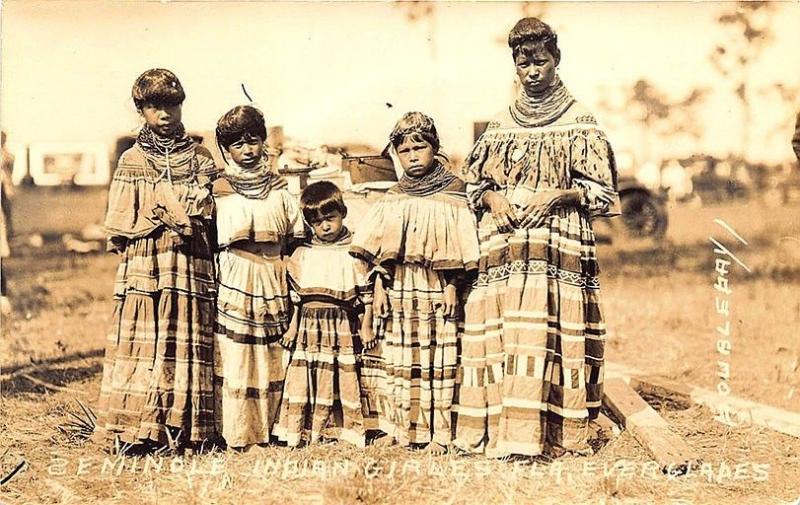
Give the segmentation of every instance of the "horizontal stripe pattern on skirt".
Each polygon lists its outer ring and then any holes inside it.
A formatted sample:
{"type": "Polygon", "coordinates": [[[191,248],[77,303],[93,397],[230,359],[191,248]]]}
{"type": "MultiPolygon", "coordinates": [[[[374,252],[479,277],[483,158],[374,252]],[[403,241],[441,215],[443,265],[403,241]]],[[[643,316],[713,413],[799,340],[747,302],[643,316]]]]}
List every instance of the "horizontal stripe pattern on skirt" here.
{"type": "Polygon", "coordinates": [[[478,278],[468,296],[459,377],[456,436],[455,444],[466,450],[497,458],[511,454],[538,455],[549,445],[578,450],[586,448],[589,418],[596,416],[601,404],[605,329],[601,308],[594,235],[587,217],[573,209],[556,209],[541,227],[529,230],[521,229],[501,235],[491,222],[479,229],[481,244],[481,266],[478,278]]]}
{"type": "Polygon", "coordinates": [[[357,313],[353,310],[332,304],[316,303],[312,306],[303,306],[301,310],[295,347],[288,366],[278,425],[275,429],[276,436],[290,446],[297,446],[303,442],[315,444],[321,437],[349,442],[359,447],[365,447],[365,432],[361,389],[358,373],[360,361],[361,344],[358,336],[359,328],[357,313]]]}
{"type": "Polygon", "coordinates": [[[268,443],[278,416],[288,355],[278,341],[288,327],[289,305],[285,260],[279,257],[267,257],[234,248],[226,248],[217,254],[219,285],[215,334],[215,387],[217,428],[229,447],[245,447],[253,444],[268,443]]]}
{"type": "Polygon", "coordinates": [[[225,335],[232,340],[242,343],[262,344],[278,340],[288,328],[290,309],[285,259],[278,257],[266,257],[251,252],[233,248],[225,248],[217,254],[218,274],[219,283],[217,301],[217,333],[225,335]]]}
{"type": "Polygon", "coordinates": [[[149,440],[162,443],[168,443],[167,431],[180,432],[180,441],[203,441],[215,433],[213,410],[213,361],[214,267],[205,224],[193,219],[193,236],[185,244],[177,245],[168,232],[162,229],[149,236],[129,241],[122,255],[115,282],[115,305],[112,325],[107,337],[103,374],[98,410],[98,431],[109,438],[119,437],[122,442],[134,444],[149,440]]]}
{"type": "Polygon", "coordinates": [[[442,314],[443,291],[446,284],[443,273],[418,265],[405,263],[396,265],[392,286],[388,293],[391,309],[390,318],[386,321],[385,336],[381,341],[381,357],[369,356],[364,379],[365,384],[378,387],[378,392],[367,391],[367,397],[375,399],[369,403],[369,410],[378,410],[378,428],[396,439],[401,445],[436,442],[448,446],[451,440],[451,412],[457,364],[457,324],[455,318],[446,320],[442,314]]]}

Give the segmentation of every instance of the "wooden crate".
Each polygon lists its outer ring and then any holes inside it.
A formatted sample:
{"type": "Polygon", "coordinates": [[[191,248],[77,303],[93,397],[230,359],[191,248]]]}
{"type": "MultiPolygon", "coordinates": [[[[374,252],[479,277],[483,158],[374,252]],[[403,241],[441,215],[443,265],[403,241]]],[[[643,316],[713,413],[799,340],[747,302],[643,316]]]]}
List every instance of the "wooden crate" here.
{"type": "Polygon", "coordinates": [[[349,172],[352,184],[358,184],[378,182],[397,182],[397,176],[391,159],[380,155],[373,155],[369,156],[344,156],[342,159],[342,170],[349,172]]]}

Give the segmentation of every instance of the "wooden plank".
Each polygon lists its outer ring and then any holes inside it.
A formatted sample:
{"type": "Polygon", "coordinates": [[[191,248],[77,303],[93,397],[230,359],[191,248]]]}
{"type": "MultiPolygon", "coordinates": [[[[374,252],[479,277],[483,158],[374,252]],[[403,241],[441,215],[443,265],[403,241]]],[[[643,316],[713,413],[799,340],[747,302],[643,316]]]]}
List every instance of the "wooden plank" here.
{"type": "Polygon", "coordinates": [[[619,378],[613,378],[604,382],[604,390],[603,403],[608,408],[660,466],[663,472],[678,475],[686,473],[690,467],[700,461],[697,453],[684,442],[679,436],[672,432],[667,422],[640,397],[625,381],[619,378]]]}
{"type": "Polygon", "coordinates": [[[800,412],[789,411],[731,395],[721,395],[716,392],[688,384],[684,385],[664,378],[651,376],[640,371],[617,363],[608,363],[606,377],[618,378],[637,387],[644,385],[646,393],[654,394],[660,391],[665,398],[678,399],[685,399],[687,395],[691,403],[705,406],[717,415],[726,410],[730,412],[732,420],[736,423],[749,423],[765,427],[784,434],[800,438],[800,412]]]}
{"type": "Polygon", "coordinates": [[[721,395],[715,392],[691,386],[691,397],[693,402],[708,407],[715,415],[719,415],[726,409],[730,414],[731,419],[735,424],[748,423],[766,427],[784,434],[800,438],[800,412],[788,411],[767,405],[729,395],[721,395]]]}

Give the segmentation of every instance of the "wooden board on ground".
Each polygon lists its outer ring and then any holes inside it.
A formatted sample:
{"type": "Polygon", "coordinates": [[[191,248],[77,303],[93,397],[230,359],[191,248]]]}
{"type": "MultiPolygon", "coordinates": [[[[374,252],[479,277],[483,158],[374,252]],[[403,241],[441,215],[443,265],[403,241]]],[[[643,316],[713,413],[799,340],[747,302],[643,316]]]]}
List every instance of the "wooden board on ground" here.
{"type": "Polygon", "coordinates": [[[679,436],[672,432],[668,423],[637,394],[625,381],[619,378],[613,378],[605,381],[603,403],[631,433],[634,437],[647,451],[660,466],[663,472],[677,475],[685,473],[691,465],[696,464],[699,460],[697,453],[682,440],[679,436]]]}
{"type": "Polygon", "coordinates": [[[716,392],[690,385],[686,385],[661,377],[642,375],[633,375],[629,377],[617,376],[624,380],[628,381],[630,385],[646,394],[664,398],[679,404],[696,404],[706,406],[716,415],[718,419],[732,426],[744,423],[748,423],[763,426],[784,434],[800,438],[800,412],[789,411],[730,395],[722,395],[716,392]]]}
{"type": "Polygon", "coordinates": [[[723,412],[727,411],[733,424],[749,423],[765,427],[784,434],[800,438],[800,412],[789,411],[731,395],[722,395],[713,391],[691,385],[681,384],[666,378],[649,375],[639,370],[616,363],[607,363],[606,383],[611,379],[620,379],[630,384],[644,393],[669,399],[684,404],[687,400],[691,403],[707,407],[722,420],[723,412]]]}

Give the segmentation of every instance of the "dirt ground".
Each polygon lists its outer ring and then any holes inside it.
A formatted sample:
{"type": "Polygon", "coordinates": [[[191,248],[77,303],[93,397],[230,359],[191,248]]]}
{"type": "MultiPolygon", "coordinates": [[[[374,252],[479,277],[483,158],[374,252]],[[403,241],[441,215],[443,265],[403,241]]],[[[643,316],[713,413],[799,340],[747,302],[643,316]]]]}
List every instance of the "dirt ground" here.
{"type": "MultiPolygon", "coordinates": [[[[243,454],[214,450],[200,456],[116,460],[94,444],[71,441],[57,429],[79,410],[75,398],[93,406],[98,396],[101,367],[99,350],[111,315],[110,292],[117,258],[107,254],[68,255],[56,239],[38,249],[19,244],[5,266],[15,313],[3,321],[0,353],[3,372],[0,411],[0,475],[6,475],[23,460],[25,468],[0,488],[0,503],[250,503],[554,503],[790,503],[800,497],[800,440],[755,426],[728,427],[714,421],[709,411],[696,406],[682,411],[660,404],[661,414],[700,456],[705,464],[687,476],[672,478],[658,473],[645,452],[625,430],[588,458],[566,456],[555,460],[486,462],[478,458],[453,456],[432,457],[395,448],[352,449],[343,444],[292,450],[276,447],[243,454]]],[[[728,277],[731,331],[730,386],[733,395],[800,412],[800,235],[799,206],[774,208],[753,204],[671,209],[670,231],[665,242],[631,241],[614,234],[613,244],[600,246],[604,308],[609,330],[607,353],[608,360],[713,390],[718,383],[717,327],[726,321],[715,310],[715,252],[709,236],[720,240],[746,264],[751,273],[734,264],[728,277]],[[748,244],[738,243],[715,219],[726,221],[748,244]]],[[[351,199],[351,225],[369,202],[363,199],[351,199]]]]}

